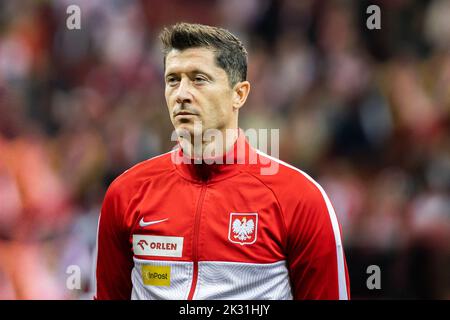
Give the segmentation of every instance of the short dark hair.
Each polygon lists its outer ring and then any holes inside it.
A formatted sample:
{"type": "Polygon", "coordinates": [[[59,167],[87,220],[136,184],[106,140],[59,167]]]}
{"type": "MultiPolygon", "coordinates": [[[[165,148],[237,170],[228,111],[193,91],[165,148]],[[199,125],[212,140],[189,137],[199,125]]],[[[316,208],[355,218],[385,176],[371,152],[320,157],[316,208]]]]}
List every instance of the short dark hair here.
{"type": "Polygon", "coordinates": [[[232,88],[236,83],[247,80],[247,59],[248,55],[245,48],[240,40],[226,29],[206,25],[185,23],[177,23],[177,24],[164,28],[160,35],[160,39],[163,45],[164,61],[164,69],[167,55],[173,49],[182,50],[190,48],[203,47],[210,48],[215,51],[215,56],[217,65],[226,71],[229,81],[232,88]]]}

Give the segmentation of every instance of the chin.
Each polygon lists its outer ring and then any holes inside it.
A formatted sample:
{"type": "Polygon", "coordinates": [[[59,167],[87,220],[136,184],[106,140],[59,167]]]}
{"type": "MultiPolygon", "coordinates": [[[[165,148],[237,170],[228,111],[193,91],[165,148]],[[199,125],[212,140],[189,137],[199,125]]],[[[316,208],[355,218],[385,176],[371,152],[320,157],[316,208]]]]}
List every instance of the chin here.
{"type": "Polygon", "coordinates": [[[176,132],[179,137],[186,137],[186,135],[189,135],[191,137],[193,136],[194,132],[194,125],[192,124],[177,124],[174,126],[176,132]]]}
{"type": "Polygon", "coordinates": [[[195,123],[191,121],[187,122],[183,122],[177,121],[174,125],[175,129],[177,132],[184,131],[192,135],[195,133],[197,134],[201,134],[203,132],[204,128],[201,122],[197,122],[194,124],[195,123]]]}
{"type": "Polygon", "coordinates": [[[177,124],[174,126],[176,131],[182,131],[182,130],[184,131],[193,132],[194,128],[193,130],[193,124],[177,124]]]}

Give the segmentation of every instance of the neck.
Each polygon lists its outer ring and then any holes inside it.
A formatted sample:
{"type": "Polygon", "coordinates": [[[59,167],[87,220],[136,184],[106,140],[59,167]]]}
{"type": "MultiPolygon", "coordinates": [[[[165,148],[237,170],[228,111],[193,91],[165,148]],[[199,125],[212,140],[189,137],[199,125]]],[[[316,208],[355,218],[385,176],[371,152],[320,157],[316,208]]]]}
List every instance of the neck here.
{"type": "Polygon", "coordinates": [[[207,159],[223,157],[234,145],[239,135],[239,128],[226,128],[221,130],[217,129],[213,130],[207,130],[198,135],[191,137],[191,139],[186,139],[182,137],[179,138],[179,142],[184,154],[189,157],[195,159],[207,159]]]}

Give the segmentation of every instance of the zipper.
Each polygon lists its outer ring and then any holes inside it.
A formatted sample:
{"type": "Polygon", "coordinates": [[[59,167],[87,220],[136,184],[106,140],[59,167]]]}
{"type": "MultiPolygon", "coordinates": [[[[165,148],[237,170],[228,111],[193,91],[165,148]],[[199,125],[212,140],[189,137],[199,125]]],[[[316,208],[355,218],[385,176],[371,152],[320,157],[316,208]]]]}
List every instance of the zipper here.
{"type": "Polygon", "coordinates": [[[198,204],[195,217],[194,228],[193,253],[193,274],[191,286],[190,291],[188,296],[188,300],[192,300],[197,285],[198,275],[198,249],[199,229],[201,214],[202,207],[207,187],[206,183],[203,182],[198,204]]]}

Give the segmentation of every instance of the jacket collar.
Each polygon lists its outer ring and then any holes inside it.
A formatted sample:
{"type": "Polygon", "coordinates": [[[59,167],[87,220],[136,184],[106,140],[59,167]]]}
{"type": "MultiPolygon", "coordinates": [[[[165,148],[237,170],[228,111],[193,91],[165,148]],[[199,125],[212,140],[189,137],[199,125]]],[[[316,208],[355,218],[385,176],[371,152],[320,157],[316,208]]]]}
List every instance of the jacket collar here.
{"type": "Polygon", "coordinates": [[[172,154],[172,161],[178,173],[186,179],[198,183],[207,183],[214,182],[225,179],[237,174],[243,170],[245,166],[249,164],[249,160],[253,158],[255,159],[256,153],[254,149],[249,144],[242,129],[239,129],[238,137],[232,147],[227,152],[227,153],[219,157],[200,160],[196,161],[183,153],[181,146],[172,154]]]}

